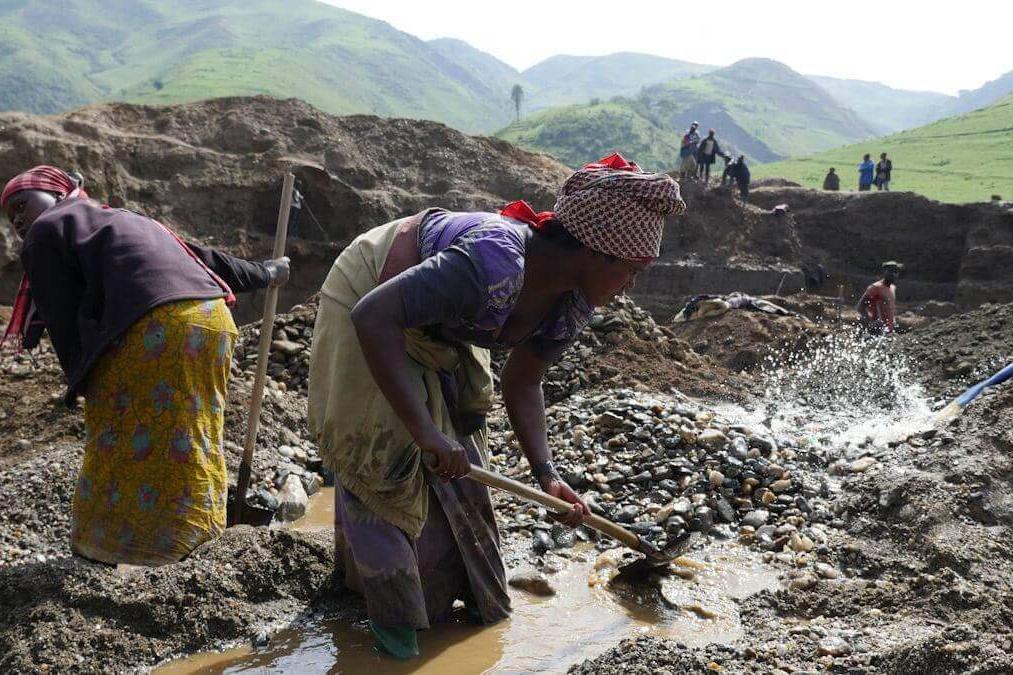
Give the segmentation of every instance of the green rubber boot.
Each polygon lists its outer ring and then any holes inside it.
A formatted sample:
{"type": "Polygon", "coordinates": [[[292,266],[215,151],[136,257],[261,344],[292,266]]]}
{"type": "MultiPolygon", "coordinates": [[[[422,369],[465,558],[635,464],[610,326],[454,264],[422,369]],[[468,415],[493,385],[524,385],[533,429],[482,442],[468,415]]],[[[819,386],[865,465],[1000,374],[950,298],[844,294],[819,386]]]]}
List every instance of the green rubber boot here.
{"type": "Polygon", "coordinates": [[[369,626],[377,640],[374,649],[380,653],[385,654],[400,660],[407,660],[419,656],[420,652],[418,646],[416,629],[403,627],[388,627],[382,626],[369,619],[369,626]]]}

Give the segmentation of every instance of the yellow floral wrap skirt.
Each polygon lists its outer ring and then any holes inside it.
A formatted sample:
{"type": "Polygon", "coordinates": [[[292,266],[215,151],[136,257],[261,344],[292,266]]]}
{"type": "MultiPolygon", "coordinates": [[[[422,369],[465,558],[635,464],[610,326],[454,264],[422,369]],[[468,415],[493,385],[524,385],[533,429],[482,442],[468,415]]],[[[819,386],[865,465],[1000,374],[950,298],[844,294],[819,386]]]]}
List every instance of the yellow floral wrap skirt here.
{"type": "Polygon", "coordinates": [[[218,536],[225,529],[227,473],[222,446],[226,391],[237,332],[231,313],[223,300],[172,302],[150,311],[107,349],[89,375],[85,404],[86,448],[73,503],[72,548],[77,554],[111,564],[160,565],[178,561],[202,543],[218,536]]]}

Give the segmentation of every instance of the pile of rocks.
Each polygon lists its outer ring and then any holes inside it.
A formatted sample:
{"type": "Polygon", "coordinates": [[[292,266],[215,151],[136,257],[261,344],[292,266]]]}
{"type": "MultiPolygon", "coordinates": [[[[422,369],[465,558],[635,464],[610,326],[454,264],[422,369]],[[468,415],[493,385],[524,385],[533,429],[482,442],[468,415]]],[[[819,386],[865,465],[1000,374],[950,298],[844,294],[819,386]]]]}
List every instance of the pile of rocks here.
{"type": "Polygon", "coordinates": [[[594,356],[628,342],[631,337],[663,343],[670,341],[669,335],[662,331],[650,315],[627,296],[620,296],[604,307],[598,308],[587,326],[560,359],[547,370],[543,385],[544,393],[547,401],[558,401],[583,389],[619,374],[618,368],[593,364],[594,356]]]}
{"type": "MultiPolygon", "coordinates": [[[[591,509],[619,522],[663,547],[687,530],[727,538],[736,537],[787,558],[826,546],[826,524],[837,525],[826,501],[832,489],[825,478],[809,471],[825,465],[821,453],[800,447],[790,439],[775,440],[744,427],[724,423],[712,413],[686,401],[639,394],[627,389],[589,397],[577,395],[548,409],[548,433],[558,468],[565,481],[585,495],[591,509]]],[[[507,531],[533,529],[535,550],[546,550],[563,544],[548,525],[534,523],[540,512],[526,505],[508,501],[502,507],[509,517],[507,531]]],[[[501,470],[523,479],[528,474],[527,462],[507,450],[514,440],[504,418],[493,419],[494,464],[501,470]]]]}
{"type": "MultiPolygon", "coordinates": [[[[317,297],[304,304],[294,306],[289,313],[276,315],[274,322],[273,336],[267,374],[275,387],[282,390],[305,391],[307,387],[310,350],[317,309],[317,297]]],[[[252,375],[256,370],[261,321],[243,327],[235,351],[235,374],[252,375]]]]}
{"type": "MultiPolygon", "coordinates": [[[[307,427],[305,394],[308,380],[310,348],[317,307],[315,298],[306,304],[294,306],[290,312],[275,317],[258,444],[258,451],[262,456],[255,461],[251,489],[247,496],[251,502],[276,511],[278,519],[293,520],[302,516],[309,498],[326,483],[321,459],[307,427]]],[[[260,326],[258,322],[242,327],[235,351],[233,369],[237,404],[248,400],[257,365],[260,326]]],[[[233,420],[226,423],[237,431],[246,424],[245,416],[238,416],[233,420]]],[[[225,446],[234,456],[242,453],[241,447],[228,441],[225,446]]]]}

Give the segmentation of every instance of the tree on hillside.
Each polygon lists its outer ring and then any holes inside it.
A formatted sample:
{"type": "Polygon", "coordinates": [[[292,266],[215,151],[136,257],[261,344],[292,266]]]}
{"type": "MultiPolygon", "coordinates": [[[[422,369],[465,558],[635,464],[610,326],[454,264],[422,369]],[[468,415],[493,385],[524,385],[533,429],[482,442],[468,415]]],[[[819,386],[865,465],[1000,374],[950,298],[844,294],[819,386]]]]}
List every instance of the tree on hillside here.
{"type": "Polygon", "coordinates": [[[519,122],[521,105],[524,97],[524,91],[520,84],[515,84],[512,89],[510,95],[515,107],[516,120],[519,122]]]}

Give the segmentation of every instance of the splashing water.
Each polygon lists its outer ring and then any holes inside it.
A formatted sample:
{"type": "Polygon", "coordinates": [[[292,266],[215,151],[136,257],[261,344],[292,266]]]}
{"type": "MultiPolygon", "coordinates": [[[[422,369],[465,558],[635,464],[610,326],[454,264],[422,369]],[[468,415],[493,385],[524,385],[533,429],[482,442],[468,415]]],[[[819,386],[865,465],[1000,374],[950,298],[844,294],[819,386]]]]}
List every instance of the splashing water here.
{"type": "Polygon", "coordinates": [[[777,435],[790,435],[815,442],[845,445],[883,444],[929,428],[932,424],[931,404],[920,384],[916,382],[911,364],[891,338],[871,338],[854,330],[827,335],[814,340],[802,349],[775,352],[762,363],[760,374],[765,384],[764,401],[749,415],[751,424],[761,424],[777,435]]]}

